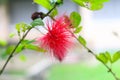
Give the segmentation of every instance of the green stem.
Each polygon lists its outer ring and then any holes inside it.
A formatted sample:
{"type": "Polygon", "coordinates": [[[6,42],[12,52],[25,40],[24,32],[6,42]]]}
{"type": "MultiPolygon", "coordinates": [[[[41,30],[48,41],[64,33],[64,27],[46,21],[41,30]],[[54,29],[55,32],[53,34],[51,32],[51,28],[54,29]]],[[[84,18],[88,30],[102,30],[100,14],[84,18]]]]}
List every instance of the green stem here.
{"type": "Polygon", "coordinates": [[[24,39],[32,28],[30,28],[25,34],[22,38],[21,40],[20,38],[20,40],[17,44],[14,49],[9,56],[7,60],[2,68],[0,72],[0,76],[2,74],[6,67],[8,63],[13,56],[14,53],[20,44],[24,39]]]}
{"type": "MultiPolygon", "coordinates": [[[[106,64],[99,60],[102,64],[103,63],[103,65],[108,69],[108,73],[109,71],[113,76],[115,79],[116,80],[120,80],[113,71],[110,67],[106,64]]],[[[83,45],[82,45],[84,48],[96,58],[97,56],[92,50],[87,47],[83,45]]],[[[78,40],[78,39],[77,38],[77,40],[78,40]]]]}
{"type": "MultiPolygon", "coordinates": [[[[96,58],[97,56],[93,51],[86,46],[81,44],[77,37],[70,31],[68,30],[77,41],[90,53],[96,58]]],[[[120,80],[113,71],[110,67],[106,64],[99,60],[102,64],[103,63],[103,65],[108,69],[108,73],[109,71],[113,76],[115,79],[116,80],[120,80]]]]}

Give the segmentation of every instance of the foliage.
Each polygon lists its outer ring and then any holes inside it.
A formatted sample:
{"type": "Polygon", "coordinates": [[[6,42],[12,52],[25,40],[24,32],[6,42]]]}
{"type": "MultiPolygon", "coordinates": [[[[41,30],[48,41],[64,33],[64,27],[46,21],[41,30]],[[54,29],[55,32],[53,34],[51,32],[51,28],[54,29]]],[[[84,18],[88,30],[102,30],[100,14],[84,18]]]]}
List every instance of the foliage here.
{"type": "MultiPolygon", "coordinates": [[[[64,5],[64,0],[33,0],[33,2],[39,5],[40,5],[45,8],[45,9],[49,11],[47,13],[43,13],[45,14],[42,18],[38,18],[34,20],[29,24],[27,24],[23,22],[16,24],[16,30],[19,37],[19,42],[15,45],[8,45],[8,43],[6,41],[2,40],[0,40],[0,47],[2,47],[1,50],[0,57],[5,58],[3,59],[7,58],[7,60],[0,72],[0,76],[2,74],[5,68],[12,57],[17,54],[21,52],[26,49],[34,50],[40,52],[46,52],[46,50],[45,50],[34,43],[36,41],[35,39],[31,40],[29,40],[25,39],[25,38],[31,29],[36,28],[38,26],[40,26],[46,29],[47,30],[44,26],[44,24],[43,19],[47,16],[48,16],[54,20],[52,21],[56,21],[55,18],[56,15],[58,15],[58,11],[56,7],[62,6],[63,3],[64,5]]],[[[78,12],[74,12],[74,11],[66,18],[67,20],[65,20],[64,20],[62,25],[65,26],[63,25],[69,24],[70,27],[67,26],[68,28],[65,27],[65,29],[71,33],[75,39],[77,39],[80,44],[99,61],[104,65],[113,76],[116,80],[118,80],[118,79],[115,74],[111,68],[112,67],[109,67],[108,63],[112,64],[116,62],[120,59],[120,51],[116,51],[115,53],[110,53],[109,51],[98,53],[100,54],[95,54],[92,50],[87,47],[87,43],[85,39],[80,35],[80,33],[83,27],[82,28],[81,23],[80,25],[82,18],[81,20],[81,16],[78,12]],[[68,20],[69,21],[69,22],[66,21],[68,20]]],[[[98,10],[102,8],[104,3],[110,1],[108,0],[70,0],[73,2],[77,4],[82,7],[86,8],[90,10],[98,10]]],[[[20,55],[20,59],[23,61],[26,61],[26,58],[24,54],[20,55]]],[[[11,39],[13,37],[16,35],[13,33],[12,33],[9,35],[11,39]]],[[[56,40],[56,36],[55,35],[51,37],[55,37],[54,39],[56,40]]],[[[40,14],[37,16],[41,16],[40,14]]],[[[60,49],[59,53],[61,51],[60,49]]],[[[61,27],[60,28],[61,30],[61,27]]]]}
{"type": "Polygon", "coordinates": [[[99,10],[99,9],[103,8],[103,4],[104,2],[108,2],[110,0],[72,0],[72,1],[81,6],[87,8],[91,10],[99,10]]]}

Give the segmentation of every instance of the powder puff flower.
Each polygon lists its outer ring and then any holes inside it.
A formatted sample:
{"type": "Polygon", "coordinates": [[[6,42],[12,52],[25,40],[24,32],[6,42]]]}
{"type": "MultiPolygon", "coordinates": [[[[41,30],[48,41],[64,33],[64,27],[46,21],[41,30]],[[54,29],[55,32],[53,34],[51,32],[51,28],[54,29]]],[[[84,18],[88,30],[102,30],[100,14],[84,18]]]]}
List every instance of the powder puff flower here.
{"type": "Polygon", "coordinates": [[[66,21],[66,19],[63,15],[62,17],[56,19],[56,21],[52,22],[54,21],[48,22],[47,27],[48,32],[42,37],[37,39],[37,43],[41,45],[39,46],[47,50],[55,57],[60,61],[62,61],[66,55],[68,49],[71,47],[72,41],[71,41],[73,37],[70,32],[67,28],[68,26],[69,28],[70,22],[66,21]]]}

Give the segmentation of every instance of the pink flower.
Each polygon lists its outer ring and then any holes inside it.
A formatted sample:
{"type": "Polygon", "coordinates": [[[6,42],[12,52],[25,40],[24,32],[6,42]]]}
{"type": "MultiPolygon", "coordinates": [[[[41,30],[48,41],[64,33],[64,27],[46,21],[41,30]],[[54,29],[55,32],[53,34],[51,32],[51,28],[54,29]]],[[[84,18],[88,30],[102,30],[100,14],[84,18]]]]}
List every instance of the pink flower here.
{"type": "Polygon", "coordinates": [[[47,26],[48,31],[47,34],[40,38],[38,38],[37,43],[39,43],[41,47],[47,50],[60,61],[64,60],[63,59],[66,55],[67,51],[70,47],[72,43],[71,39],[73,38],[71,34],[68,30],[69,29],[65,29],[71,24],[68,22],[69,23],[65,22],[65,19],[63,15],[62,17],[61,17],[57,19],[55,20],[57,21],[51,22],[51,24],[48,23],[47,26]]]}

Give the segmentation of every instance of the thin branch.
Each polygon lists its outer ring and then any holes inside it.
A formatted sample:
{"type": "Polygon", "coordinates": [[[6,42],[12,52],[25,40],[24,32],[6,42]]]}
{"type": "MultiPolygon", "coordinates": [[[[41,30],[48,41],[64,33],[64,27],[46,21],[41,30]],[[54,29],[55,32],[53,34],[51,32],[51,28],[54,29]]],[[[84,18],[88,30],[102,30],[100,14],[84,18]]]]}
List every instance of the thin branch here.
{"type": "MultiPolygon", "coordinates": [[[[102,64],[103,63],[103,65],[108,69],[108,73],[109,71],[113,76],[115,79],[116,80],[120,80],[113,71],[110,67],[106,64],[99,60],[102,64]]],[[[84,48],[96,58],[97,56],[92,50],[87,47],[83,45],[84,48]]],[[[78,39],[77,38],[77,40],[78,40],[78,39]]]]}
{"type": "MultiPolygon", "coordinates": [[[[109,71],[113,76],[115,79],[116,80],[120,80],[113,71],[106,63],[105,65],[102,61],[98,60],[102,63],[103,63],[103,65],[108,69],[108,73],[109,71]]],[[[97,56],[93,51],[86,46],[81,44],[86,50],[96,58],[97,56]]],[[[68,30],[76,40],[80,43],[77,37],[69,30],[68,30]]]]}
{"type": "Polygon", "coordinates": [[[21,40],[20,38],[20,40],[17,44],[14,49],[9,56],[7,60],[2,68],[0,72],[0,76],[2,74],[6,67],[8,63],[13,56],[14,53],[20,44],[24,39],[32,28],[30,28],[25,34],[22,38],[21,40]]]}

